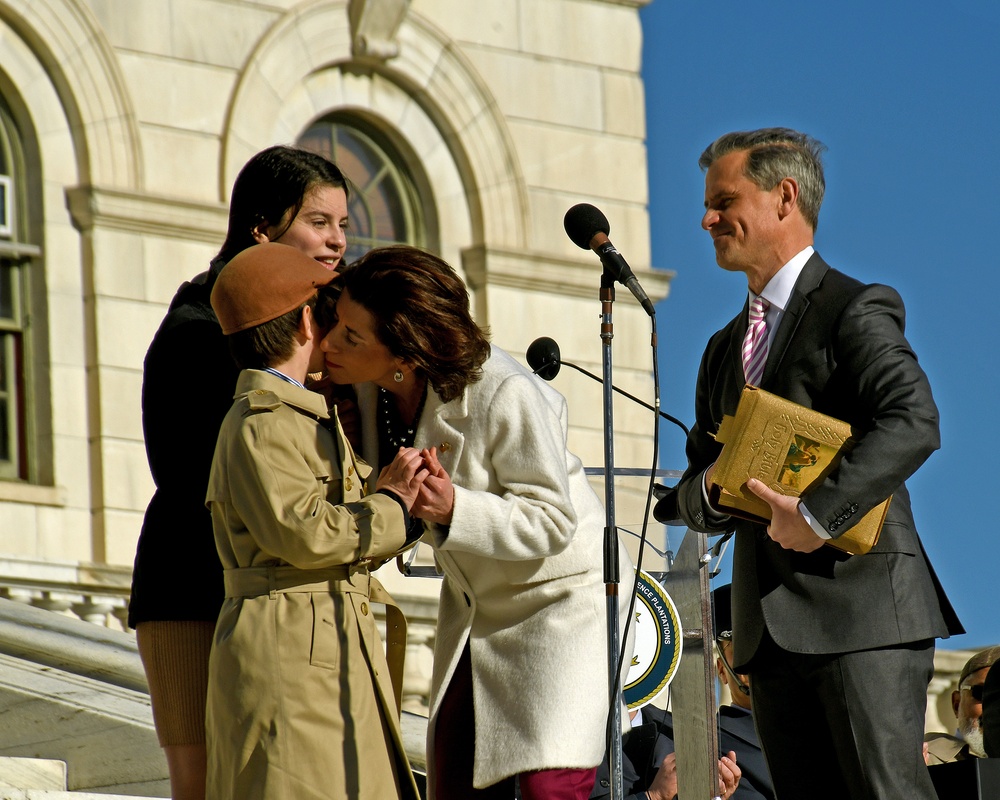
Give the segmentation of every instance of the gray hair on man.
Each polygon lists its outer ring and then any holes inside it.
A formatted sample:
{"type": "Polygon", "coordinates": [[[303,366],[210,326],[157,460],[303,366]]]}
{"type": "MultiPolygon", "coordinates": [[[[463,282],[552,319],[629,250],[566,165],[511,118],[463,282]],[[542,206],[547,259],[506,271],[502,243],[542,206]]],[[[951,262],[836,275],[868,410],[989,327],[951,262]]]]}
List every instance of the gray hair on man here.
{"type": "Polygon", "coordinates": [[[788,128],[775,127],[748,131],[738,131],[722,135],[706,148],[699,159],[699,166],[705,171],[719,158],[736,151],[747,151],[744,175],[762,190],[769,191],[785,178],[794,178],[799,187],[798,207],[804,218],[815,232],[818,225],[818,217],[825,190],[825,182],[821,156],[826,147],[821,142],[806,134],[788,128]]]}

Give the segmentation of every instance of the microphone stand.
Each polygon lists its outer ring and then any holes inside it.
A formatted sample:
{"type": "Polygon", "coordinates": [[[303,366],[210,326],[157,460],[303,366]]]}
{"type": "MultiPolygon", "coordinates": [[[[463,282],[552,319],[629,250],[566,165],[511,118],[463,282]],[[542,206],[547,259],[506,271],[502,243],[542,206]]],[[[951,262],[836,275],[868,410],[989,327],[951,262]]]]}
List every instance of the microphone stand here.
{"type": "Polygon", "coordinates": [[[611,800],[623,800],[623,767],[621,706],[619,686],[619,592],[620,570],[615,509],[612,365],[612,351],[613,327],[612,310],[615,297],[615,278],[605,266],[602,274],[600,295],[601,305],[601,328],[603,377],[603,397],[606,522],[604,540],[604,580],[606,587],[610,704],[609,769],[611,800]]]}

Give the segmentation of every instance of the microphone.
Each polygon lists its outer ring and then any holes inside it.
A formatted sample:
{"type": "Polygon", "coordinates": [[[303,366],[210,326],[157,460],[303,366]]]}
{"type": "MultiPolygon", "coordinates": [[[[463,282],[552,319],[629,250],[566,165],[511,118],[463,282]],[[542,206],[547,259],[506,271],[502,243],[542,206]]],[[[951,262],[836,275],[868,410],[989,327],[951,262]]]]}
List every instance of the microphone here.
{"type": "MultiPolygon", "coordinates": [[[[554,379],[560,370],[561,366],[565,365],[574,369],[603,385],[603,380],[580,366],[561,359],[559,346],[551,337],[540,337],[531,343],[526,352],[526,359],[533,372],[547,381],[554,379]]],[[[663,411],[657,411],[653,406],[621,389],[616,386],[612,385],[614,391],[651,411],[657,412],[660,416],[680,427],[687,437],[689,429],[680,421],[663,411]]]]}
{"type": "Polygon", "coordinates": [[[628,264],[609,239],[610,225],[605,215],[593,205],[582,203],[574,206],[568,210],[564,218],[564,227],[569,238],[581,249],[593,249],[599,256],[605,268],[621,283],[626,286],[637,300],[651,317],[655,315],[655,309],[628,264]]]}
{"type": "Polygon", "coordinates": [[[526,359],[535,374],[547,381],[553,380],[560,370],[561,365],[559,345],[550,337],[540,337],[531,343],[526,352],[526,359]]]}

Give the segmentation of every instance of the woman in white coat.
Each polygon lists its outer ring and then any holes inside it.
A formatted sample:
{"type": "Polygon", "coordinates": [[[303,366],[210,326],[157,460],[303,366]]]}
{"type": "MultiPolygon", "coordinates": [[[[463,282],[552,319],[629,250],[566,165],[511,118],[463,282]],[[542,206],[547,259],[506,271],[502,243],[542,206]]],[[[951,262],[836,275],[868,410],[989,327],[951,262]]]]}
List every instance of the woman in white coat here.
{"type": "Polygon", "coordinates": [[[411,247],[377,248],[343,271],[337,323],[322,343],[332,381],[357,384],[366,460],[375,465],[388,463],[401,446],[421,449],[431,473],[414,507],[444,575],[435,648],[428,741],[430,796],[437,800],[512,797],[515,777],[523,798],[588,798],[603,752],[609,705],[605,597],[602,575],[603,508],[588,483],[580,460],[568,451],[565,398],[489,342],[470,315],[468,291],[451,267],[436,257],[411,247]]]}

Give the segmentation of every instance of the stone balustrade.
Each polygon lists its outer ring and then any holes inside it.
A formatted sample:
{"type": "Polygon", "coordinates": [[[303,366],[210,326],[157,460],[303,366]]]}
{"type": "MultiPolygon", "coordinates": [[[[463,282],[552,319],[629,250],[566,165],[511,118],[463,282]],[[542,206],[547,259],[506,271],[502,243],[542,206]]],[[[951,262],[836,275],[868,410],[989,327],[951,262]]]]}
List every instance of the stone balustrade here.
{"type": "MultiPolygon", "coordinates": [[[[126,624],[131,581],[131,569],[124,566],[35,560],[0,556],[0,598],[22,605],[53,612],[64,617],[81,620],[116,631],[130,632],[126,624]]],[[[407,650],[403,692],[403,709],[418,715],[426,715],[429,701],[433,641],[437,614],[437,581],[429,578],[394,580],[392,592],[408,620],[407,650]]],[[[384,636],[384,613],[379,606],[375,606],[378,620],[384,636]]]]}

